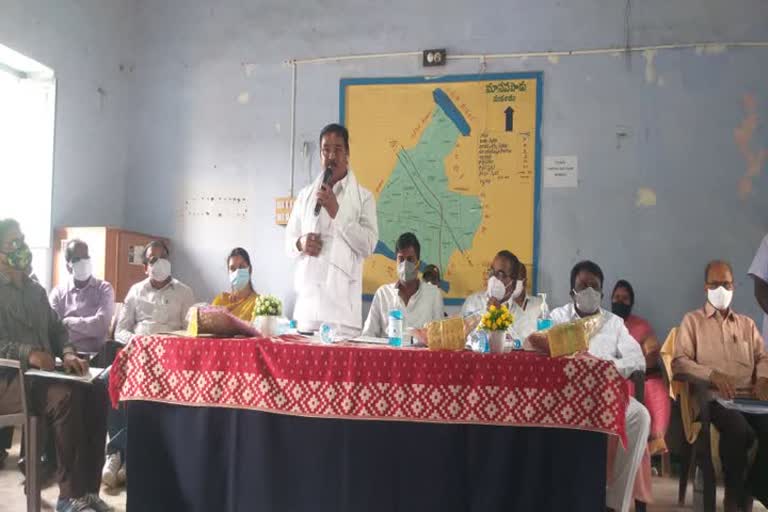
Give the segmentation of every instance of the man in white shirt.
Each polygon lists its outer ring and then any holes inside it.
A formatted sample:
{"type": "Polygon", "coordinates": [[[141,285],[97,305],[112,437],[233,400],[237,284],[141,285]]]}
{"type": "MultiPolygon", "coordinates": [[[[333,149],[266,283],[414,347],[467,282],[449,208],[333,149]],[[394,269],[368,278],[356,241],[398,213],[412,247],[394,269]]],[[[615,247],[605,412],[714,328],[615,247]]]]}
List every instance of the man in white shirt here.
{"type": "Polygon", "coordinates": [[[528,296],[526,290],[527,272],[526,268],[512,252],[503,249],[496,255],[487,274],[487,286],[486,291],[476,293],[467,298],[462,308],[462,314],[466,316],[477,313],[484,313],[489,305],[505,305],[513,315],[515,320],[508,330],[509,335],[514,339],[524,340],[532,333],[536,331],[538,318],[540,314],[543,298],[528,296]]]}
{"type": "Polygon", "coordinates": [[[768,350],[768,234],[763,239],[757,251],[750,267],[748,273],[754,280],[754,294],[757,301],[764,313],[762,327],[762,336],[766,347],[768,350]]]}
{"type": "Polygon", "coordinates": [[[194,303],[194,295],[191,288],[171,276],[171,265],[167,246],[161,241],[152,241],[144,249],[144,265],[147,278],[131,287],[126,296],[117,325],[115,338],[126,345],[135,334],[146,335],[185,329],[187,324],[186,316],[189,309],[194,303]]]}
{"type": "Polygon", "coordinates": [[[544,296],[540,295],[534,296],[527,295],[527,267],[521,262],[519,266],[519,270],[514,292],[509,304],[509,310],[514,316],[514,323],[509,329],[510,334],[516,339],[523,341],[531,334],[537,330],[537,323],[542,311],[542,307],[544,300],[544,296]]]}
{"type": "Polygon", "coordinates": [[[399,309],[403,315],[403,324],[405,328],[421,328],[427,323],[443,319],[444,313],[442,294],[438,288],[429,282],[421,282],[418,277],[418,272],[420,261],[420,244],[416,236],[412,233],[404,233],[398,239],[395,245],[398,276],[398,282],[381,286],[376,292],[362,333],[367,336],[380,337],[387,337],[387,332],[389,312],[394,309],[399,309]]]}
{"type": "Polygon", "coordinates": [[[348,164],[349,152],[349,133],[343,126],[332,124],[323,128],[320,135],[321,163],[325,172],[298,194],[286,230],[286,250],[289,256],[296,259],[294,286],[297,297],[293,316],[300,332],[317,331],[323,322],[334,324],[341,335],[359,335],[362,323],[362,271],[364,259],[373,253],[378,239],[378,230],[375,199],[371,193],[360,185],[348,164]]]}
{"type": "MultiPolygon", "coordinates": [[[[191,288],[171,276],[171,266],[168,248],[164,242],[156,240],[149,243],[144,249],[143,258],[146,279],[133,285],[127,294],[117,325],[115,339],[126,345],[134,335],[146,335],[185,329],[187,325],[187,312],[194,303],[194,295],[191,288]]],[[[124,483],[126,479],[125,453],[127,434],[127,423],[124,411],[120,409],[110,409],[107,421],[109,440],[107,448],[107,456],[102,473],[102,481],[109,487],[113,488],[124,483]]]]}
{"type": "Polygon", "coordinates": [[[488,306],[493,305],[497,306],[504,305],[508,306],[517,289],[517,276],[520,265],[519,259],[510,251],[502,250],[497,253],[490,267],[486,272],[486,290],[474,293],[467,298],[462,307],[462,316],[486,312],[488,306]]]}
{"type": "MultiPolygon", "coordinates": [[[[636,371],[645,371],[645,359],[639,344],[632,338],[624,324],[623,319],[601,308],[604,278],[602,271],[598,265],[590,261],[581,261],[573,267],[570,278],[572,302],[552,311],[550,316],[554,325],[565,323],[594,315],[601,315],[602,326],[589,342],[589,353],[596,357],[613,362],[621,375],[626,378],[636,371]]],[[[636,473],[640,466],[650,430],[650,417],[646,408],[631,396],[626,413],[626,431],[628,440],[626,449],[619,446],[615,457],[612,476],[609,480],[606,499],[607,507],[617,512],[627,512],[632,502],[632,494],[636,473]]],[[[546,338],[539,334],[534,334],[529,337],[529,341],[534,346],[546,349],[546,338]]]]}

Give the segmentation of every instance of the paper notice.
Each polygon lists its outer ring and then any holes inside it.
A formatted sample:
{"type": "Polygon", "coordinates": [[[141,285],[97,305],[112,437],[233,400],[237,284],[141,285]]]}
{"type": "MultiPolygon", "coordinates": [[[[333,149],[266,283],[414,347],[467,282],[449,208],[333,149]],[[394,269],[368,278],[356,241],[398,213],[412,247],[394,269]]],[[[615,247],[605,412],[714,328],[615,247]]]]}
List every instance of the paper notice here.
{"type": "Polygon", "coordinates": [[[543,164],[543,186],[549,188],[576,188],[578,185],[578,156],[559,156],[553,157],[544,157],[543,164]]]}

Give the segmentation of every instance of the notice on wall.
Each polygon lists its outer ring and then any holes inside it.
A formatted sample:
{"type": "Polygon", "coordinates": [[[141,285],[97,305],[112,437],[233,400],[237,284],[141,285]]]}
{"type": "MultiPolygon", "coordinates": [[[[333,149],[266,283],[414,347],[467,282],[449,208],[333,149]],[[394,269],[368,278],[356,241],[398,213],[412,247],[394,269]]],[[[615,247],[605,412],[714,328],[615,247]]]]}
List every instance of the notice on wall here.
{"type": "Polygon", "coordinates": [[[550,156],[543,159],[543,186],[549,188],[576,188],[578,185],[578,156],[550,156]]]}

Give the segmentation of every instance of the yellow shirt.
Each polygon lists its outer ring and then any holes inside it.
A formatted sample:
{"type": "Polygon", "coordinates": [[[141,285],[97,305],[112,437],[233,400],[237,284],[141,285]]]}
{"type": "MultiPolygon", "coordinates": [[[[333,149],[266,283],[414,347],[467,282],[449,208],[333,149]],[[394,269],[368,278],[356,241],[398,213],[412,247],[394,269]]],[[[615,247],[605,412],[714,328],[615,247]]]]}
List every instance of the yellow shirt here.
{"type": "Polygon", "coordinates": [[[255,316],[253,315],[255,304],[258,294],[253,292],[243,298],[238,299],[234,299],[232,294],[224,292],[214,298],[212,305],[224,307],[233,315],[247,322],[251,322],[255,316]]]}

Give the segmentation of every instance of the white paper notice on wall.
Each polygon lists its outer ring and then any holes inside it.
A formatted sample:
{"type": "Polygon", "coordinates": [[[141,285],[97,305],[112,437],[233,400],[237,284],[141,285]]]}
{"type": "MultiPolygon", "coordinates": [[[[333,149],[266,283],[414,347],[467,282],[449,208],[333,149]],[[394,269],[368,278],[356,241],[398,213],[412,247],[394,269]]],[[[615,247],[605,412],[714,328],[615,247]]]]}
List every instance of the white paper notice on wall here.
{"type": "Polygon", "coordinates": [[[578,185],[578,156],[550,156],[543,159],[543,186],[549,188],[576,188],[578,185]]]}

